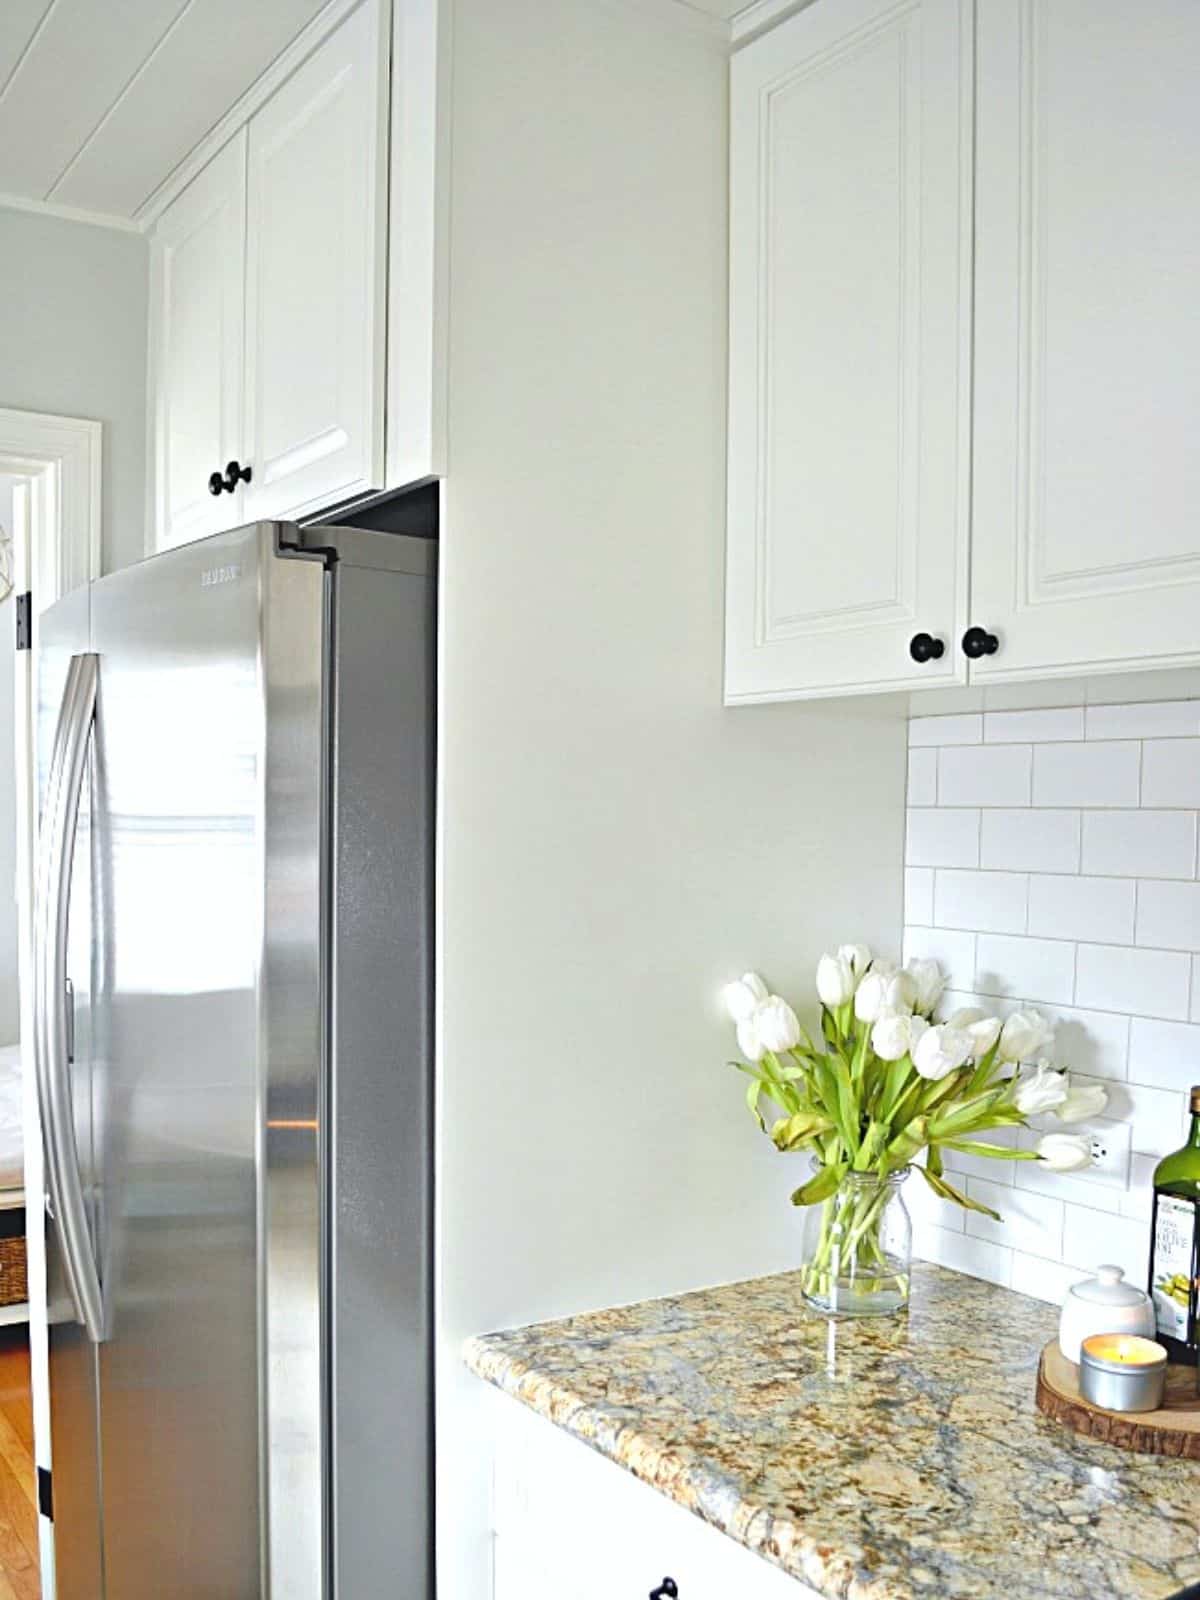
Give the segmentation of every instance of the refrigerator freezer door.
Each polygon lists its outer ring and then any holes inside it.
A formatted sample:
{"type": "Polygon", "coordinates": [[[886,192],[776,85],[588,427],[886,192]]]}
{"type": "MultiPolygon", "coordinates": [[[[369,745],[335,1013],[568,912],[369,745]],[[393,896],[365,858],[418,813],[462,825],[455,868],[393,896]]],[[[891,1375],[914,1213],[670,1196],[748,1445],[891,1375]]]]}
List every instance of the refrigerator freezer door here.
{"type": "Polygon", "coordinates": [[[321,1356],[321,875],[325,578],[320,563],[275,554],[276,528],[263,524],[164,553],[93,586],[92,644],[100,659],[94,828],[98,893],[97,1089],[101,1267],[108,1337],[99,1354],[105,1586],[112,1600],[322,1600],[327,1566],[321,1356]]]}
{"type": "MultiPolygon", "coordinates": [[[[96,1348],[81,1324],[66,1273],[57,1217],[45,1213],[51,1448],[55,1516],[54,1535],[55,1578],[58,1600],[95,1600],[103,1594],[99,1497],[99,1450],[97,1428],[96,1348]]],[[[73,989],[73,1050],[69,1073],[79,1171],[93,1224],[97,1197],[93,1153],[93,991],[91,775],[90,770],[81,790],[67,921],[67,969],[73,989]]],[[[43,809],[65,685],[72,658],[89,650],[89,590],[76,590],[38,618],[38,705],[36,723],[39,815],[43,809]]],[[[39,1211],[32,1195],[27,1208],[27,1227],[36,1227],[39,1211]]]]}

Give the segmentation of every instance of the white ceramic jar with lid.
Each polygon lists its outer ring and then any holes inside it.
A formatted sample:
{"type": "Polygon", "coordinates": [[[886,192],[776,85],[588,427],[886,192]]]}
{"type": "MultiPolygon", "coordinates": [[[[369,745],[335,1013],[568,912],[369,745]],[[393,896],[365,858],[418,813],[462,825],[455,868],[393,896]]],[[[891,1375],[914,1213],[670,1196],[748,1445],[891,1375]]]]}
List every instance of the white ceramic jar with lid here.
{"type": "Polygon", "coordinates": [[[1121,1333],[1154,1338],[1156,1324],[1153,1307],[1148,1295],[1134,1286],[1123,1281],[1123,1268],[1107,1263],[1098,1267],[1095,1277],[1084,1280],[1068,1289],[1061,1312],[1059,1342],[1063,1355],[1078,1365],[1082,1340],[1094,1334],[1121,1333]]]}

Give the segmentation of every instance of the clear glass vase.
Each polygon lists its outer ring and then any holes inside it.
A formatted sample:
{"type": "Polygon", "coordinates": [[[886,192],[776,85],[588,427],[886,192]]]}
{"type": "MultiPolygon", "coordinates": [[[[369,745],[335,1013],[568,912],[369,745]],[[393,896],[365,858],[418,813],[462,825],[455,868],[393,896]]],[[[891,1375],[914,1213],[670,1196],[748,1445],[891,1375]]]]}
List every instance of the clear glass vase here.
{"type": "Polygon", "coordinates": [[[910,1170],[905,1167],[882,1178],[874,1172],[847,1173],[835,1194],[824,1202],[804,1209],[802,1287],[805,1301],[825,1315],[855,1317],[892,1315],[908,1305],[912,1249],[911,1221],[900,1190],[910,1170]]]}

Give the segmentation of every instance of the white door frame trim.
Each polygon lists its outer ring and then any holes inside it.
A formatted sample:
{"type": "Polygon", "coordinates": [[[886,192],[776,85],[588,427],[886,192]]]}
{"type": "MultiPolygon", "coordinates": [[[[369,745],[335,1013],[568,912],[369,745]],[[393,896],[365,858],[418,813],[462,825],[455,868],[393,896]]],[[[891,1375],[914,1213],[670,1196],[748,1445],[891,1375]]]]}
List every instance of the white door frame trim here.
{"type": "MultiPolygon", "coordinates": [[[[97,421],[0,408],[0,470],[23,478],[12,531],[14,595],[30,591],[34,648],[16,655],[14,762],[17,841],[16,879],[21,1038],[23,1065],[23,1119],[32,1391],[36,1462],[40,1467],[51,1468],[45,1231],[29,1222],[39,1216],[45,1191],[40,1121],[32,1056],[33,931],[37,817],[36,746],[37,722],[37,639],[39,614],[63,594],[101,575],[102,425],[97,421]]],[[[38,1515],[42,1594],[45,1600],[55,1600],[53,1523],[38,1515]]]]}
{"type": "Polygon", "coordinates": [[[102,425],[99,421],[0,408],[0,459],[6,472],[27,472],[36,481],[34,499],[40,499],[39,490],[49,498],[40,517],[36,503],[33,512],[33,532],[44,536],[32,540],[28,587],[33,589],[35,614],[62,594],[101,573],[101,469],[102,425]]]}

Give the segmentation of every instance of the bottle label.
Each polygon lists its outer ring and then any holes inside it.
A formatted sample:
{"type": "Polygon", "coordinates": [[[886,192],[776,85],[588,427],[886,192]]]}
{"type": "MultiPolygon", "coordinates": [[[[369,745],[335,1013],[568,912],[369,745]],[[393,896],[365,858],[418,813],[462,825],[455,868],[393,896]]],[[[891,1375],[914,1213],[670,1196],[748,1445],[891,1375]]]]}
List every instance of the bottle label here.
{"type": "Polygon", "coordinates": [[[1185,1343],[1188,1338],[1192,1287],[1191,1278],[1197,1209],[1191,1200],[1159,1193],[1157,1198],[1152,1260],[1152,1290],[1157,1329],[1160,1334],[1185,1343]]]}

